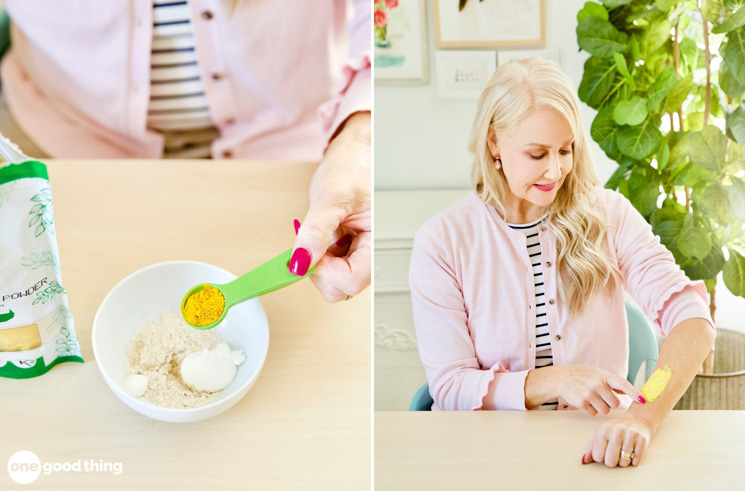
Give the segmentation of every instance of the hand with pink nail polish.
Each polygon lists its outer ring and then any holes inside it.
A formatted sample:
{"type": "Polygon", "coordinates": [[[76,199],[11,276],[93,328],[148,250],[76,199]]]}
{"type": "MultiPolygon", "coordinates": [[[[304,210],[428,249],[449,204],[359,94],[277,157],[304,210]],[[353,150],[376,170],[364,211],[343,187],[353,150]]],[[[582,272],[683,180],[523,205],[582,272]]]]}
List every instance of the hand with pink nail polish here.
{"type": "Polygon", "coordinates": [[[324,157],[310,183],[310,207],[302,223],[295,221],[296,238],[289,267],[291,272],[303,276],[311,266],[318,265],[310,278],[325,299],[330,302],[344,300],[359,293],[370,285],[371,273],[371,225],[370,112],[354,113],[347,119],[342,129],[331,142],[324,157]]]}

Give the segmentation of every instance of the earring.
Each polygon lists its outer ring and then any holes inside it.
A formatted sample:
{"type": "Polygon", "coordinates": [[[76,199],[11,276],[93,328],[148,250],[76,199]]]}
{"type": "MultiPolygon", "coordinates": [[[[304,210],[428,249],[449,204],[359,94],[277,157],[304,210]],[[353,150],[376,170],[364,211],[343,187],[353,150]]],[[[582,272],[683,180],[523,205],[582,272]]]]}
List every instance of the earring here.
{"type": "Polygon", "coordinates": [[[496,169],[500,169],[502,164],[500,154],[497,154],[495,157],[495,165],[496,169]]]}

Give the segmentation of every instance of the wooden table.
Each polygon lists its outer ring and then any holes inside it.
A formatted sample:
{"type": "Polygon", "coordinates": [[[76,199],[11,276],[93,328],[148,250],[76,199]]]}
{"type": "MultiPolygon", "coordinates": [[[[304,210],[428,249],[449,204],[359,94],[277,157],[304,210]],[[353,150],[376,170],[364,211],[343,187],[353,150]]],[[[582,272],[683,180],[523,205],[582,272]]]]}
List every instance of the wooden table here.
{"type": "Polygon", "coordinates": [[[48,161],[64,284],[86,364],[65,363],[38,378],[25,380],[0,379],[0,489],[21,488],[8,478],[7,461],[16,450],[31,450],[44,462],[74,462],[78,459],[122,463],[122,473],[43,473],[29,488],[45,488],[278,489],[370,489],[370,365],[370,289],[348,302],[327,304],[309,280],[260,298],[269,319],[271,338],[267,361],[254,387],[236,406],[215,418],[198,423],[170,424],[146,418],[123,404],[108,388],[98,370],[91,347],[91,326],[97,308],[110,289],[129,273],[156,262],[183,259],[205,261],[239,275],[293,245],[293,218],[303,219],[308,205],[308,184],[316,165],[307,163],[202,161],[48,161]]]}
{"type": "Polygon", "coordinates": [[[515,490],[542,489],[635,490],[745,490],[745,411],[673,411],[660,426],[640,465],[632,468],[609,468],[601,464],[581,465],[580,459],[591,437],[601,422],[623,412],[615,409],[609,416],[590,417],[578,411],[420,412],[375,412],[375,488],[382,490],[469,490],[492,489],[515,490]]]}

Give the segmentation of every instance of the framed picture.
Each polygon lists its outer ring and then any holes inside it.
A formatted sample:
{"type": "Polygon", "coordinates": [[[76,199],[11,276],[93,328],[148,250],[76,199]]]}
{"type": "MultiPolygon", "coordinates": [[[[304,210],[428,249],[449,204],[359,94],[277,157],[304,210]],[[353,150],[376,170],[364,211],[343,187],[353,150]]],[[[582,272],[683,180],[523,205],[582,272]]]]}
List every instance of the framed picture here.
{"type": "Polygon", "coordinates": [[[535,57],[544,58],[555,61],[559,65],[561,64],[560,57],[560,51],[556,47],[551,49],[531,50],[499,50],[497,61],[499,66],[511,61],[535,57]]]}
{"type": "Polygon", "coordinates": [[[374,6],[374,76],[376,83],[416,84],[429,82],[428,52],[427,47],[425,0],[376,0],[374,6]]]}
{"type": "Polygon", "coordinates": [[[507,46],[544,46],[546,37],[545,32],[545,0],[434,0],[435,18],[436,44],[438,48],[469,48],[507,46]]]}
{"type": "Polygon", "coordinates": [[[471,51],[460,50],[456,51],[436,51],[437,96],[441,99],[464,99],[477,100],[488,83],[496,68],[497,56],[494,51],[484,50],[471,51]]]}

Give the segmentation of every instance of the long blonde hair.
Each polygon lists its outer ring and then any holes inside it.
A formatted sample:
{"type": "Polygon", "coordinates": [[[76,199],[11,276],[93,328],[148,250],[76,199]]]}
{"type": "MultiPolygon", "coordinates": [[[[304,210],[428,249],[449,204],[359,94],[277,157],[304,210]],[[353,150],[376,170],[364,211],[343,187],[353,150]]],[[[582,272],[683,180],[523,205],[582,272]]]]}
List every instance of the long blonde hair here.
{"type": "Polygon", "coordinates": [[[594,210],[596,195],[594,189],[600,182],[593,165],[579,111],[579,102],[572,83],[555,62],[539,58],[530,58],[501,65],[495,72],[480,98],[469,142],[469,149],[474,156],[472,168],[472,181],[481,200],[495,207],[501,216],[505,218],[504,199],[511,192],[504,174],[495,168],[494,159],[487,143],[489,127],[493,127],[498,136],[507,134],[538,107],[550,107],[560,113],[569,124],[575,139],[573,151],[573,166],[552,204],[547,207],[548,216],[546,224],[556,236],[558,279],[559,292],[572,317],[584,311],[591,296],[604,288],[609,294],[619,285],[620,271],[609,257],[605,245],[610,225],[594,210]],[[562,275],[568,278],[568,290],[563,283],[562,275]]]}

